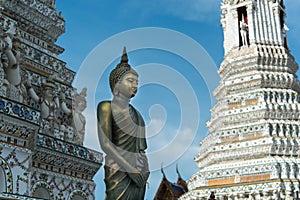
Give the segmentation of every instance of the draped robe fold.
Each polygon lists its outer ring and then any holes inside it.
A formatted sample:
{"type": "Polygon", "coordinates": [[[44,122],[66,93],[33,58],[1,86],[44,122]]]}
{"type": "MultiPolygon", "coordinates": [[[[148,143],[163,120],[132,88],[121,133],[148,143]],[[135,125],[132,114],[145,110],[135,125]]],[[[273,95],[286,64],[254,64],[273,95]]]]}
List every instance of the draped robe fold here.
{"type": "MultiPolygon", "coordinates": [[[[122,157],[134,167],[139,170],[142,176],[147,177],[149,176],[148,162],[144,152],[147,147],[145,136],[145,128],[144,121],[142,117],[139,113],[134,107],[130,105],[129,108],[129,112],[112,113],[112,128],[111,126],[112,133],[111,138],[111,142],[118,151],[122,157]]],[[[116,162],[109,156],[111,155],[106,155],[105,162],[105,173],[106,195],[106,200],[140,200],[144,199],[145,187],[138,187],[131,179],[128,175],[129,172],[127,172],[116,162]]]]}

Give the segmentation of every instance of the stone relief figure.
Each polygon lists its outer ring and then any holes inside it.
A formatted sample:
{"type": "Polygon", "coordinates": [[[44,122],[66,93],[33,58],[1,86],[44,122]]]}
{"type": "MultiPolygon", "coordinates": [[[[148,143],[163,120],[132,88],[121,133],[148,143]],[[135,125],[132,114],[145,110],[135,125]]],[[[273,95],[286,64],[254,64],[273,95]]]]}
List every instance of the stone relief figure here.
{"type": "Polygon", "coordinates": [[[1,57],[0,66],[0,96],[4,96],[5,98],[6,94],[6,85],[8,85],[9,84],[5,78],[5,73],[2,61],[2,58],[3,52],[6,46],[5,39],[4,41],[3,36],[1,33],[0,42],[0,59],[1,57]]]}
{"type": "Polygon", "coordinates": [[[248,44],[248,26],[246,22],[245,21],[244,15],[243,14],[242,19],[240,22],[240,32],[242,40],[242,46],[247,46],[248,44]]]}
{"type": "Polygon", "coordinates": [[[10,26],[8,30],[2,33],[1,34],[1,48],[0,46],[1,52],[1,75],[4,71],[4,79],[2,79],[2,85],[1,89],[3,94],[7,97],[13,100],[24,103],[27,92],[24,84],[22,80],[20,62],[21,47],[17,42],[13,43],[14,36],[16,33],[16,26],[10,26]]]}
{"type": "Polygon", "coordinates": [[[144,120],[138,111],[129,103],[131,98],[134,97],[137,91],[138,83],[138,75],[136,71],[132,69],[128,62],[126,50],[124,47],[124,49],[121,61],[110,74],[110,87],[113,94],[113,97],[112,101],[103,101],[98,104],[97,112],[98,126],[98,136],[102,150],[106,153],[105,168],[106,199],[111,200],[119,199],[138,200],[144,199],[145,189],[146,183],[149,175],[148,162],[145,153],[147,146],[145,136],[144,120]]]}
{"type": "Polygon", "coordinates": [[[72,115],[73,121],[72,125],[73,125],[75,133],[74,137],[76,145],[77,144],[83,145],[85,133],[85,127],[86,121],[85,117],[82,113],[86,108],[86,96],[87,88],[83,88],[81,92],[78,94],[76,90],[74,91],[72,104],[73,104],[72,109],[69,109],[66,104],[64,100],[65,100],[65,96],[62,92],[61,97],[62,101],[61,105],[62,111],[68,115],[72,115]]]}
{"type": "Polygon", "coordinates": [[[41,88],[41,93],[42,94],[38,95],[37,94],[33,88],[31,82],[31,78],[29,75],[28,84],[27,82],[28,88],[29,86],[28,92],[30,96],[33,100],[34,101],[39,104],[41,113],[42,120],[40,129],[44,133],[49,135],[53,135],[54,131],[54,129],[57,125],[57,111],[60,107],[58,95],[57,97],[56,92],[56,86],[54,82],[53,81],[51,76],[44,82],[42,83],[41,88]]]}

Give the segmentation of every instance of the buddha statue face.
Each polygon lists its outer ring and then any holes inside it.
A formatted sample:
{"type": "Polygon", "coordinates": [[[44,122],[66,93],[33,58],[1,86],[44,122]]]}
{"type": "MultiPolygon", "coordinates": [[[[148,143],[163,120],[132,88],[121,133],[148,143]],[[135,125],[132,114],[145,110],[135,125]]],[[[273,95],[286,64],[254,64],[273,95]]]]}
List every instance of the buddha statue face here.
{"type": "Polygon", "coordinates": [[[120,80],[116,85],[115,92],[113,93],[117,93],[114,95],[118,95],[126,98],[129,99],[133,97],[134,97],[137,92],[138,86],[138,76],[136,72],[132,70],[130,70],[130,71],[123,75],[123,76],[120,80]]]}

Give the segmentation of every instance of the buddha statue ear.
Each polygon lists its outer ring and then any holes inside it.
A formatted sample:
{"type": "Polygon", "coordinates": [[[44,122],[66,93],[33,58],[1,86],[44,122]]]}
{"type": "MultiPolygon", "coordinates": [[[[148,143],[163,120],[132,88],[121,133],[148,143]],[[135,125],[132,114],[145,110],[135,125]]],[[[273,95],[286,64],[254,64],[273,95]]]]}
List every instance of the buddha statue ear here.
{"type": "Polygon", "coordinates": [[[119,96],[119,88],[118,87],[119,83],[117,83],[114,88],[113,91],[113,95],[115,96],[119,96]]]}

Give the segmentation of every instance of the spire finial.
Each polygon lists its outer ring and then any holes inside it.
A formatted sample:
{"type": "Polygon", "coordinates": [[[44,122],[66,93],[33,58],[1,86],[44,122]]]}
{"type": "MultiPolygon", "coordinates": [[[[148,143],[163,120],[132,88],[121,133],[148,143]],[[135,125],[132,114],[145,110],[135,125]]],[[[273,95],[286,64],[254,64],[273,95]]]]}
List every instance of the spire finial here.
{"type": "Polygon", "coordinates": [[[128,58],[126,50],[126,47],[124,46],[121,60],[121,63],[128,63],[128,58]]]}
{"type": "Polygon", "coordinates": [[[178,177],[181,177],[178,167],[178,164],[176,164],[176,171],[178,175],[178,177]]]}
{"type": "Polygon", "coordinates": [[[166,178],[163,168],[163,161],[161,164],[161,171],[163,175],[164,178],[166,178]]]}

